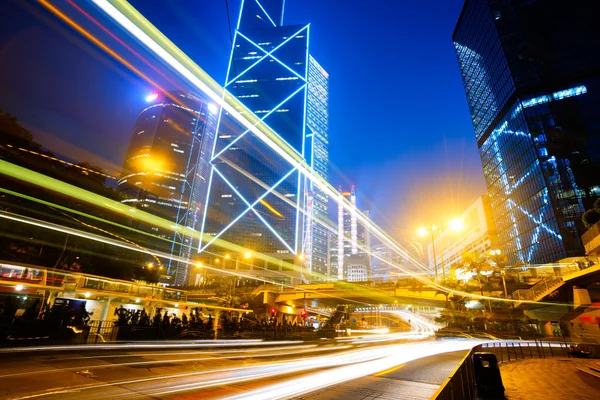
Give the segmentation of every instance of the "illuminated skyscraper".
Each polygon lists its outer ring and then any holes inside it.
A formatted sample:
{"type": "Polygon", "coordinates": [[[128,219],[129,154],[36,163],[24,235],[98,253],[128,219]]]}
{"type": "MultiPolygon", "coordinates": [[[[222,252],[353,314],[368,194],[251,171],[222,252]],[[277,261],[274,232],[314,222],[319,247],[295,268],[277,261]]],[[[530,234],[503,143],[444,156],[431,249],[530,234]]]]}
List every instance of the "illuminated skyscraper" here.
{"type": "Polygon", "coordinates": [[[600,41],[600,27],[586,0],[563,1],[556,0],[467,0],[460,15],[453,38],[485,175],[501,249],[511,262],[536,263],[552,262],[565,257],[584,254],[579,235],[583,232],[581,215],[600,193],[600,120],[597,116],[600,103],[600,55],[593,43],[600,41]]]}
{"type": "MultiPolygon", "coordinates": [[[[370,235],[363,225],[357,223],[356,192],[353,184],[350,191],[344,191],[340,185],[339,190],[340,202],[344,198],[352,204],[352,211],[348,211],[338,206],[338,219],[337,246],[337,280],[350,279],[348,265],[352,264],[354,274],[361,277],[365,276],[370,278],[370,235]],[[359,263],[365,271],[357,271],[359,263]]],[[[364,210],[364,213],[368,218],[369,212],[364,210]]]]}
{"type": "MultiPolygon", "coordinates": [[[[309,55],[308,76],[306,143],[310,153],[305,156],[310,164],[314,173],[328,181],[328,105],[329,101],[328,74],[317,62],[313,57],[309,55]]],[[[328,231],[326,227],[326,221],[328,221],[328,196],[307,180],[306,184],[307,190],[305,222],[305,238],[303,246],[312,281],[327,280],[328,276],[327,268],[328,248],[328,231]]]]}
{"type": "MultiPolygon", "coordinates": [[[[213,104],[190,94],[180,92],[155,93],[147,98],[149,105],[141,111],[136,121],[121,178],[118,182],[118,190],[122,192],[125,198],[122,202],[139,208],[172,222],[198,228],[206,194],[206,183],[208,176],[208,157],[214,138],[218,110],[213,104]]],[[[178,256],[185,255],[194,244],[190,238],[183,238],[159,227],[142,224],[138,228],[157,237],[148,241],[150,247],[178,256]]],[[[165,273],[173,278],[170,283],[184,286],[187,282],[187,264],[179,265],[175,262],[167,261],[167,269],[165,273]]]]}
{"type": "MultiPolygon", "coordinates": [[[[309,280],[312,265],[320,272],[324,270],[326,255],[326,237],[318,226],[322,215],[327,215],[326,197],[312,187],[290,163],[265,144],[253,133],[233,125],[227,115],[223,114],[211,161],[210,186],[207,217],[202,230],[206,243],[199,251],[208,250],[218,253],[226,250],[217,248],[216,239],[223,239],[253,251],[288,260],[304,258],[302,280],[309,280]],[[298,257],[305,251],[307,257],[298,257]]],[[[237,25],[225,88],[242,102],[248,112],[252,112],[268,126],[319,174],[325,178],[327,174],[327,74],[309,54],[309,25],[283,25],[284,0],[244,0],[242,5],[237,25]]],[[[260,274],[268,268],[256,264],[251,268],[260,274]]]]}

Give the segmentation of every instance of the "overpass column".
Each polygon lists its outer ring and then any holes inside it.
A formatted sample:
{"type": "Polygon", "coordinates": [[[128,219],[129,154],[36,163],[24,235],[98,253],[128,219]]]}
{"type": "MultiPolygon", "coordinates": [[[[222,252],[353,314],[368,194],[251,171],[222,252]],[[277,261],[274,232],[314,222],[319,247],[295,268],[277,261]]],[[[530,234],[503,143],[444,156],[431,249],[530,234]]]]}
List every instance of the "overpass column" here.
{"type": "Polygon", "coordinates": [[[220,320],[220,312],[219,310],[215,310],[215,318],[213,323],[214,335],[214,336],[215,341],[218,337],[218,332],[220,320]]]}
{"type": "Polygon", "coordinates": [[[573,297],[574,309],[577,309],[579,307],[587,307],[591,305],[592,304],[588,289],[584,288],[580,288],[575,286],[573,288],[573,297]]]}
{"type": "Polygon", "coordinates": [[[103,308],[100,320],[105,321],[108,319],[108,313],[110,308],[111,302],[113,299],[113,297],[109,297],[107,300],[106,304],[104,306],[104,310],[103,308]]]}

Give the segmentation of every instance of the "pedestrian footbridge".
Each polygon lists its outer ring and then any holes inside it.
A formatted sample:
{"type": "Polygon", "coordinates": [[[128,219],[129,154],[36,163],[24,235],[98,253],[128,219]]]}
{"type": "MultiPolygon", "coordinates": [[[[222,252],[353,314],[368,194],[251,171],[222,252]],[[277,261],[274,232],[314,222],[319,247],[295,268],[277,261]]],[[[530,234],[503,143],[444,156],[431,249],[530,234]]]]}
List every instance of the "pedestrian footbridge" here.
{"type": "Polygon", "coordinates": [[[344,282],[335,282],[337,283],[300,285],[289,289],[274,285],[263,285],[255,290],[255,295],[263,295],[263,304],[285,305],[296,307],[303,307],[307,306],[316,307],[329,307],[341,304],[371,305],[376,304],[398,304],[419,306],[444,307],[447,298],[435,288],[426,287],[416,288],[402,287],[398,288],[390,287],[386,288],[374,287],[344,282]]]}

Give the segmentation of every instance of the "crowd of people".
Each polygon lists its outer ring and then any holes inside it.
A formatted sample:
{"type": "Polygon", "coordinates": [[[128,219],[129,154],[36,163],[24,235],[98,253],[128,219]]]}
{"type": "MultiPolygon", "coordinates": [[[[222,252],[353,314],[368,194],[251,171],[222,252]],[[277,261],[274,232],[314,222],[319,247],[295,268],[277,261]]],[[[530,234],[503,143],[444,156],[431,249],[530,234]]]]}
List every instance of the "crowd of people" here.
{"type": "Polygon", "coordinates": [[[189,318],[185,311],[179,316],[175,313],[168,310],[157,309],[152,318],[145,310],[128,310],[122,306],[114,311],[117,318],[115,322],[115,326],[124,327],[128,326],[137,327],[174,328],[200,330],[204,331],[213,329],[213,319],[211,315],[203,319],[200,309],[191,309],[189,318]]]}

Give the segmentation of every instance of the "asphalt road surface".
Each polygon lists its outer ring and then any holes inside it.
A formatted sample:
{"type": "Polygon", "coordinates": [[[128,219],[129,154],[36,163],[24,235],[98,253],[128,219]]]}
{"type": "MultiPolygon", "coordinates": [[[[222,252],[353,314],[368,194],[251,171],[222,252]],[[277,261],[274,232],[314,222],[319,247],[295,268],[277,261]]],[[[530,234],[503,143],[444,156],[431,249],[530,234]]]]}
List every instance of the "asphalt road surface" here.
{"type": "Polygon", "coordinates": [[[362,390],[362,394],[373,392],[389,394],[389,399],[428,398],[458,363],[467,350],[478,343],[471,341],[437,341],[423,335],[405,333],[397,335],[385,335],[315,342],[276,342],[240,341],[168,343],[49,348],[33,348],[16,350],[0,350],[0,398],[17,400],[34,399],[190,399],[197,398],[220,399],[331,398],[358,399],[366,396],[351,391],[362,390]]]}

